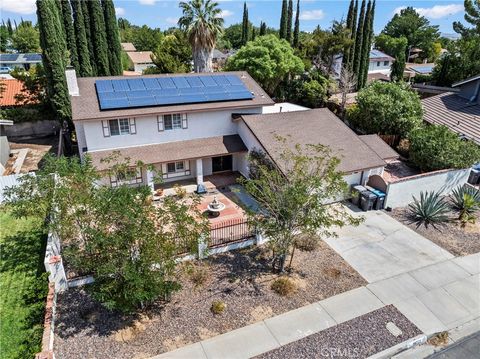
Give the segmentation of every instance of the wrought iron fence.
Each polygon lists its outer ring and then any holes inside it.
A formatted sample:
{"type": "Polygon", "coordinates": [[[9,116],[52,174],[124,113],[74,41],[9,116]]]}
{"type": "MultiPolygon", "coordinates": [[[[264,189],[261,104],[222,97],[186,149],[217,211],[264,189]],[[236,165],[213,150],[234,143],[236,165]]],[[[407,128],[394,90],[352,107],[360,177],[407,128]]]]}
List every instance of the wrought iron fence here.
{"type": "Polygon", "coordinates": [[[226,245],[243,241],[252,237],[255,235],[255,230],[248,222],[245,218],[236,218],[212,225],[210,231],[210,237],[208,243],[208,248],[213,248],[220,247],[226,245]]]}

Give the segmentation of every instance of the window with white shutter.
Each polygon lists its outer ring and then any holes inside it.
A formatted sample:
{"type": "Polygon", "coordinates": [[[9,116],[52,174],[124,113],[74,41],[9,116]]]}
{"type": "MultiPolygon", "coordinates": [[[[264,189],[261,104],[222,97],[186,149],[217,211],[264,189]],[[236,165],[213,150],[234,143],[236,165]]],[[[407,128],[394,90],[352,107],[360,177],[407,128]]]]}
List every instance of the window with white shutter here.
{"type": "Polygon", "coordinates": [[[164,131],[164,125],[163,116],[157,116],[157,123],[158,131],[160,132],[164,131]]]}
{"type": "Polygon", "coordinates": [[[102,123],[103,133],[104,137],[110,137],[110,133],[109,122],[107,121],[102,121],[102,123]]]}
{"type": "Polygon", "coordinates": [[[188,124],[187,115],[186,113],[184,114],[182,114],[182,127],[183,129],[187,129],[188,128],[188,124]]]}
{"type": "Polygon", "coordinates": [[[130,134],[136,134],[136,122],[135,118],[132,118],[129,120],[130,124],[130,134]]]}

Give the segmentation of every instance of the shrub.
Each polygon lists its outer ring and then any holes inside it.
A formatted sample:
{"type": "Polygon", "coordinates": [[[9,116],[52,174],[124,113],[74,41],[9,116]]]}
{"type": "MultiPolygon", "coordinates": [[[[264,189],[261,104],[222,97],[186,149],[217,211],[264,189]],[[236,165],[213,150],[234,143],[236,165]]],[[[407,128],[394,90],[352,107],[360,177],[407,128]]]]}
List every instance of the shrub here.
{"type": "Polygon", "coordinates": [[[458,219],[461,221],[462,225],[466,225],[467,222],[475,223],[476,219],[475,213],[480,209],[480,190],[467,186],[461,186],[453,190],[451,198],[452,204],[452,208],[459,213],[458,219]]]}
{"type": "Polygon", "coordinates": [[[295,247],[303,251],[304,251],[308,252],[313,251],[318,248],[320,239],[319,237],[315,235],[305,234],[299,234],[295,239],[295,247]]]}
{"type": "Polygon", "coordinates": [[[409,209],[413,222],[417,224],[417,227],[423,224],[426,228],[429,225],[434,226],[448,220],[447,212],[449,212],[449,208],[448,204],[438,192],[422,192],[420,194],[420,199],[413,197],[414,201],[413,203],[409,204],[409,209]]]}
{"type": "Polygon", "coordinates": [[[445,126],[427,125],[411,132],[409,136],[410,143],[409,154],[409,159],[423,171],[430,171],[451,168],[467,168],[480,161],[480,147],[470,141],[463,140],[455,133],[451,131],[445,126]]]}
{"type": "Polygon", "coordinates": [[[184,270],[189,280],[193,283],[195,287],[199,287],[205,284],[208,278],[209,274],[209,270],[207,266],[205,265],[189,263],[185,263],[184,270]]]}
{"type": "Polygon", "coordinates": [[[290,279],[286,277],[280,277],[273,282],[271,286],[271,289],[281,296],[288,296],[294,293],[297,289],[295,283],[290,279]]]}
{"type": "Polygon", "coordinates": [[[225,311],[226,307],[226,304],[222,301],[218,300],[214,300],[216,301],[213,301],[210,309],[213,314],[217,315],[221,314],[225,311]]]}

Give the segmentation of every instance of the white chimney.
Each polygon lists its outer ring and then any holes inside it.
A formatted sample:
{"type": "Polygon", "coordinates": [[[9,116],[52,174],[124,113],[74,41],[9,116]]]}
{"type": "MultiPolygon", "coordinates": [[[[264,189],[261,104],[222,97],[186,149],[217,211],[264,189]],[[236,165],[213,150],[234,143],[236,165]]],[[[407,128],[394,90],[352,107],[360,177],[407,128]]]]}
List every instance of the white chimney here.
{"type": "Polygon", "coordinates": [[[67,67],[66,71],[65,72],[68,90],[70,96],[79,96],[79,90],[76,73],[75,69],[71,67],[67,67]]]}

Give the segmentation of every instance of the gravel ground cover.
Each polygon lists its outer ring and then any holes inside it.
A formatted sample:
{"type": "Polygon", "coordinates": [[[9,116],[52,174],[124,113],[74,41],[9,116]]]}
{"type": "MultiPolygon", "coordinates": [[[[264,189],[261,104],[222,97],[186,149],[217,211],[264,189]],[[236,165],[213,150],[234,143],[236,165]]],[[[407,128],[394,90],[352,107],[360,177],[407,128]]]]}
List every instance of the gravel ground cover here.
{"type": "Polygon", "coordinates": [[[467,224],[463,229],[458,222],[455,217],[452,217],[450,221],[443,224],[435,228],[430,225],[427,229],[424,225],[417,228],[416,224],[411,223],[408,218],[408,210],[405,208],[397,208],[390,212],[386,212],[386,213],[415,231],[456,256],[462,256],[480,252],[480,218],[476,224],[467,224]]]}
{"type": "Polygon", "coordinates": [[[185,264],[181,274],[182,290],[176,293],[168,303],[159,303],[134,316],[123,316],[116,312],[110,312],[96,302],[82,289],[72,289],[59,296],[56,326],[55,351],[57,358],[144,358],[158,354],[232,330],[308,304],[367,284],[365,280],[325,243],[321,242],[320,247],[310,252],[297,251],[293,264],[294,271],[289,276],[296,283],[297,291],[289,296],[283,298],[271,290],[270,285],[278,277],[270,272],[270,253],[263,248],[256,247],[215,256],[203,261],[201,267],[185,264]],[[210,310],[212,301],[221,300],[226,306],[224,313],[215,315],[210,310]]]}
{"type": "Polygon", "coordinates": [[[312,358],[336,358],[340,357],[349,358],[365,358],[418,335],[422,332],[398,311],[393,305],[390,305],[366,314],[284,346],[280,348],[256,357],[257,359],[312,358]],[[397,336],[393,335],[386,327],[389,322],[393,323],[401,330],[401,334],[397,336]]]}

